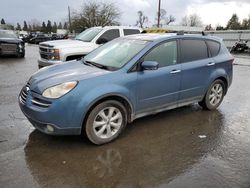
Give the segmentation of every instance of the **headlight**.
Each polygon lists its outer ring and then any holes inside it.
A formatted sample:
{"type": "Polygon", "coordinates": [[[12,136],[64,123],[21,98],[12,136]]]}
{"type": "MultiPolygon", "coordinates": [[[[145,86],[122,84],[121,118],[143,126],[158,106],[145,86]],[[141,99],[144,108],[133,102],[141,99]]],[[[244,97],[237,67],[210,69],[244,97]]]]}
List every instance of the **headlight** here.
{"type": "Polygon", "coordinates": [[[55,53],[59,54],[59,49],[53,49],[52,48],[51,53],[55,53]]]}
{"type": "Polygon", "coordinates": [[[21,44],[19,44],[19,48],[22,49],[23,47],[23,45],[21,44]]]}
{"type": "Polygon", "coordinates": [[[77,81],[70,81],[72,82],[67,82],[51,87],[46,89],[42,94],[42,96],[46,97],[47,98],[55,99],[60,97],[64,95],[70,91],[77,85],[77,81]]]}

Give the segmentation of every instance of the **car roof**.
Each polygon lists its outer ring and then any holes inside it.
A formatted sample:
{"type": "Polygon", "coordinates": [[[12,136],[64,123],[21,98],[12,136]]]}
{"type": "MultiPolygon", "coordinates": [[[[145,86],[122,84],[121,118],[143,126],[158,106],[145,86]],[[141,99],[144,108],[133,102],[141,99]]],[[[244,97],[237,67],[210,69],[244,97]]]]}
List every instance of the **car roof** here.
{"type": "Polygon", "coordinates": [[[203,36],[202,34],[183,34],[179,35],[176,33],[144,33],[146,34],[142,34],[128,35],[123,38],[125,38],[133,40],[137,40],[152,41],[162,40],[167,39],[176,38],[193,38],[202,39],[215,40],[219,42],[223,41],[222,40],[221,38],[213,36],[206,36],[208,35],[203,36]]]}
{"type": "Polygon", "coordinates": [[[102,26],[98,26],[93,28],[98,28],[102,29],[100,28],[107,29],[136,29],[142,31],[142,29],[138,27],[130,26],[108,26],[100,27],[102,26]]]}

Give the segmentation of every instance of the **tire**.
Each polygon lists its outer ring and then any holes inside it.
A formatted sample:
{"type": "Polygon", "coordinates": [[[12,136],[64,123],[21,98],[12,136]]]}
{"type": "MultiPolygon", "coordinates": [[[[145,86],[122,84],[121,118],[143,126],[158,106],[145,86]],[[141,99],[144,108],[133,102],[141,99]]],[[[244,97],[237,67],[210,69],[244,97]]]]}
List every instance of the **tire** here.
{"type": "Polygon", "coordinates": [[[126,109],[120,102],[112,100],[108,100],[101,103],[94,107],[89,114],[85,126],[85,131],[86,135],[91,142],[97,145],[99,145],[107,143],[112,141],[116,139],[124,129],[126,127],[127,121],[127,111],[126,109]],[[113,116],[113,121],[112,119],[113,116]]]}
{"type": "Polygon", "coordinates": [[[24,58],[25,56],[25,52],[18,54],[18,58],[24,58]]]}
{"type": "Polygon", "coordinates": [[[210,86],[205,96],[201,102],[199,102],[199,105],[204,109],[208,110],[212,110],[217,109],[219,105],[220,105],[223,100],[225,93],[225,83],[221,80],[215,80],[210,86]]]}

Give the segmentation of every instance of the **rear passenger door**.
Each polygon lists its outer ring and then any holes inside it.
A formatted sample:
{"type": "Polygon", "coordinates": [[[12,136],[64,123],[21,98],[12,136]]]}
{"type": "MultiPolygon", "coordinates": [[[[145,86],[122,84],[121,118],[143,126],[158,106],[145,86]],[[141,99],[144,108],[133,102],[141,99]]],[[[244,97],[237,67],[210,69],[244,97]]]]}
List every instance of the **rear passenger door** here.
{"type": "Polygon", "coordinates": [[[215,66],[214,59],[209,57],[209,52],[206,41],[201,39],[193,39],[187,38],[189,39],[181,39],[180,42],[181,65],[182,73],[181,84],[181,88],[179,104],[181,105],[191,102],[201,100],[205,93],[207,89],[209,82],[211,73],[215,66]]]}

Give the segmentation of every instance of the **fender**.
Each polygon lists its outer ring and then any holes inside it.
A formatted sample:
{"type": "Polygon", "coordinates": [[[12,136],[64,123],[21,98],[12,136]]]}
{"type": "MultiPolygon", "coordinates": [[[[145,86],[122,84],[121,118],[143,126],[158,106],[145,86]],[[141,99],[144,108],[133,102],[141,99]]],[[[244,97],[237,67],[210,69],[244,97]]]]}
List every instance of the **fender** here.
{"type": "Polygon", "coordinates": [[[134,96],[131,95],[131,91],[127,88],[120,85],[114,85],[116,84],[108,85],[105,84],[105,85],[93,88],[93,89],[85,94],[82,100],[79,104],[79,108],[82,108],[82,113],[81,122],[83,125],[85,118],[85,117],[90,108],[97,102],[102,99],[111,96],[115,96],[120,97],[127,101],[130,106],[131,110],[131,116],[132,114],[133,116],[135,107],[131,104],[136,104],[136,98],[135,94],[134,96]],[[85,107],[84,109],[81,107],[85,107]],[[128,100],[131,99],[132,101],[128,100]]]}

